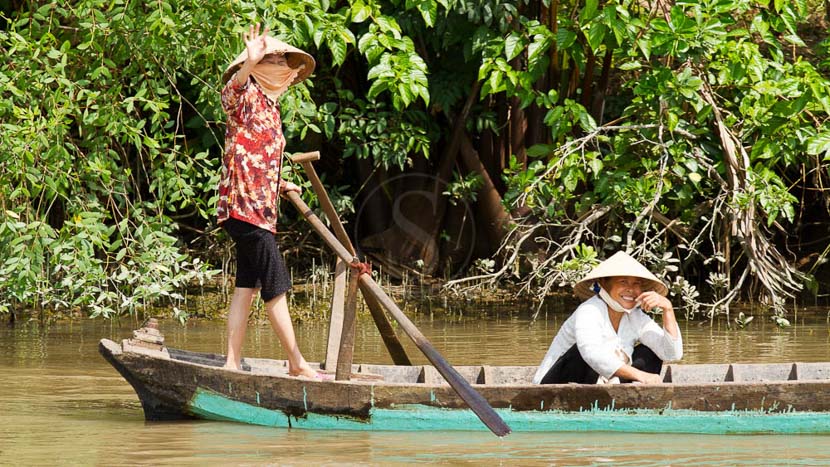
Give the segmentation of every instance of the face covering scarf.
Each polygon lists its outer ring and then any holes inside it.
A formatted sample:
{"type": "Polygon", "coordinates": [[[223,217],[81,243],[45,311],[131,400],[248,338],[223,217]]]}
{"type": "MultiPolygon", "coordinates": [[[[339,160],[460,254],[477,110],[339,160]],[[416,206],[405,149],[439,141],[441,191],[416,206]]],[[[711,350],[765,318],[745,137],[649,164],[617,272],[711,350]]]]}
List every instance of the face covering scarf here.
{"type": "Polygon", "coordinates": [[[600,297],[609,307],[615,311],[624,313],[628,314],[635,309],[639,305],[636,305],[629,309],[624,308],[621,304],[611,297],[604,288],[600,287],[598,293],[600,297]]]}
{"type": "Polygon", "coordinates": [[[254,77],[265,95],[274,102],[277,102],[278,98],[283,94],[292,83],[304,65],[296,69],[288,66],[269,63],[258,63],[253,69],[251,73],[254,77]]]}

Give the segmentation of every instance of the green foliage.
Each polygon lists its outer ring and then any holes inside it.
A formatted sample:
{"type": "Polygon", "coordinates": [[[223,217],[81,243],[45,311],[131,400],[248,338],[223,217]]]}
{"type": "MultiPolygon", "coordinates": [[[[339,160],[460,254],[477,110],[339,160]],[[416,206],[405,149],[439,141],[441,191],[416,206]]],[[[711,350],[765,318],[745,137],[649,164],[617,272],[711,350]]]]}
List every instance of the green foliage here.
{"type": "MultiPolygon", "coordinates": [[[[0,75],[8,92],[3,94],[0,110],[3,131],[0,140],[0,198],[5,215],[0,226],[0,251],[4,259],[0,276],[0,307],[7,310],[16,305],[61,309],[89,308],[93,316],[136,311],[163,297],[181,303],[183,286],[204,281],[212,274],[204,263],[185,254],[175,235],[175,226],[170,216],[209,216],[211,200],[201,195],[216,185],[216,163],[198,142],[190,143],[176,127],[184,126],[183,113],[197,111],[186,103],[201,97],[188,88],[171,86],[183,79],[182,64],[192,63],[192,50],[181,43],[174,24],[193,25],[193,20],[164,2],[147,11],[133,2],[91,2],[52,3],[10,21],[10,28],[0,35],[0,46],[9,58],[0,67],[0,75]],[[137,44],[145,45],[153,54],[143,55],[137,44]]],[[[198,42],[200,28],[193,28],[194,43],[198,42]]]]}
{"type": "MultiPolygon", "coordinates": [[[[216,274],[202,261],[189,256],[177,226],[194,226],[198,231],[213,221],[220,164],[224,115],[219,104],[220,73],[242,47],[239,35],[250,22],[263,21],[280,37],[315,54],[320,75],[329,77],[356,52],[363,55],[371,102],[353,100],[316,103],[312,100],[313,79],[293,88],[283,99],[285,134],[294,144],[318,133],[344,146],[346,155],[371,156],[382,165],[404,167],[413,155],[429,155],[428,122],[422,114],[401,112],[416,102],[429,103],[427,69],[411,38],[401,33],[399,6],[384,2],[356,1],[347,6],[311,0],[238,2],[143,2],[86,0],[52,2],[30,10],[11,11],[0,34],[0,48],[7,58],[0,67],[0,82],[5,90],[0,101],[0,243],[0,313],[14,307],[87,309],[92,316],[133,313],[162,299],[182,306],[182,290],[216,274]]],[[[403,10],[417,12],[429,25],[437,21],[446,2],[408,1],[403,10]]],[[[344,212],[351,210],[349,193],[333,196],[344,212]]],[[[185,316],[177,306],[176,317],[185,316]]]]}
{"type": "Polygon", "coordinates": [[[414,111],[403,114],[386,110],[383,103],[369,103],[349,95],[347,100],[352,102],[352,107],[346,107],[337,115],[338,125],[337,134],[344,144],[343,157],[355,156],[362,159],[371,157],[374,163],[386,168],[395,167],[402,169],[411,164],[412,155],[429,156],[430,138],[429,131],[420,125],[430,125],[424,114],[414,111]]]}
{"type": "MultiPolygon", "coordinates": [[[[318,64],[313,76],[283,96],[282,111],[289,152],[324,148],[333,157],[371,159],[372,166],[406,172],[417,158],[434,165],[453,129],[443,118],[457,116],[472,89],[481,89],[466,124],[474,143],[479,135],[510,139],[517,130],[504,120],[524,110],[541,120],[541,129],[522,154],[503,154],[504,174],[504,202],[530,212],[541,225],[609,208],[607,231],[592,230],[589,245],[580,237],[568,254],[546,265],[563,277],[591,263],[601,241],[623,247],[632,237],[651,239],[656,227],[642,220],[656,212],[710,238],[713,204],[731,212],[757,210],[765,228],[793,223],[800,210],[792,189],[812,173],[821,187],[830,153],[830,84],[827,79],[827,42],[814,48],[815,56],[798,54],[809,47],[798,33],[811,9],[803,2],[732,0],[677,1],[665,10],[629,0],[566,2],[510,0],[195,1],[62,0],[7,13],[0,39],[5,59],[0,66],[0,304],[0,313],[16,306],[88,309],[93,316],[133,313],[161,299],[183,306],[183,286],[205,281],[212,273],[209,266],[191,256],[184,241],[191,232],[211,231],[222,150],[221,72],[242,47],[239,35],[250,22],[266,22],[277,36],[314,54],[318,64]],[[717,128],[720,120],[737,140],[745,168],[734,178],[717,128]]],[[[445,193],[453,200],[474,200],[481,180],[458,174],[445,193]]],[[[350,181],[333,192],[336,204],[345,214],[360,183],[350,181]]],[[[662,254],[681,242],[666,235],[648,247],[662,254]]],[[[677,293],[692,299],[699,293],[693,284],[675,281],[677,293]]]]}
{"type": "MultiPolygon", "coordinates": [[[[420,98],[424,103],[429,104],[429,96],[426,65],[422,58],[416,53],[414,43],[410,37],[402,35],[400,26],[394,17],[381,14],[380,2],[369,2],[372,6],[368,6],[358,0],[352,6],[355,22],[362,22],[367,15],[371,23],[358,41],[358,50],[367,58],[370,68],[367,78],[373,82],[367,93],[368,99],[374,99],[383,93],[388,92],[396,110],[402,110],[420,98]],[[371,10],[371,14],[365,12],[371,10]]],[[[417,8],[426,19],[433,20],[436,11],[435,2],[409,0],[406,9],[417,8]]]]}
{"type": "Polygon", "coordinates": [[[564,287],[569,287],[581,280],[589,271],[599,263],[598,252],[591,246],[580,244],[575,247],[573,258],[563,261],[557,265],[557,271],[561,274],[562,278],[561,285],[564,287]]]}
{"type": "Polygon", "coordinates": [[[461,176],[457,173],[453,173],[453,180],[447,184],[447,190],[442,193],[448,197],[451,204],[456,205],[459,203],[470,203],[476,200],[478,191],[483,185],[484,181],[481,175],[473,173],[465,177],[461,176]]]}
{"type": "Polygon", "coordinates": [[[504,52],[493,45],[486,48],[480,76],[488,93],[506,92],[509,96],[536,93],[536,103],[549,109],[545,120],[555,144],[530,147],[527,155],[545,160],[546,168],[532,162],[522,172],[513,167],[505,175],[510,186],[509,199],[527,201],[530,206],[547,207],[547,215],[559,215],[562,209],[549,209],[550,203],[570,204],[571,193],[588,190],[591,199],[621,205],[628,213],[637,213],[656,195],[682,203],[665,207],[676,213],[697,197],[712,198],[720,188],[707,179],[694,154],[700,154],[717,165],[722,156],[716,134],[712,133],[714,112],[700,95],[705,82],[714,87],[721,99],[727,125],[735,129],[750,151],[751,172],[747,174],[755,191],[743,194],[762,207],[769,223],[781,218],[792,221],[796,199],[788,193],[786,174],[805,162],[805,154],[822,155],[827,153],[828,80],[806,61],[786,59],[780,39],[797,45],[796,26],[804,17],[800,9],[787,5],[776,5],[782,16],[763,10],[756,17],[757,7],[752,1],[677,2],[666,17],[659,15],[652,19],[611,1],[600,12],[595,2],[587,2],[580,12],[580,23],[564,24],[573,31],[559,31],[556,42],[560,50],[582,46],[560,37],[587,31],[587,42],[594,53],[609,47],[615,48],[615,67],[631,72],[627,85],[631,98],[622,116],[630,130],[595,134],[596,125],[584,108],[570,100],[542,99],[542,94],[523,83],[537,78],[531,64],[526,71],[508,67],[506,60],[524,50],[529,58],[535,52],[526,38],[539,25],[523,22],[528,27],[512,32],[504,40],[492,39],[506,46],[504,52]],[[656,162],[664,150],[669,151],[668,169],[658,173],[656,162]],[[674,131],[697,136],[693,141],[674,131]],[[557,186],[565,187],[565,193],[557,193],[557,186]]]}
{"type": "MultiPolygon", "coordinates": [[[[807,46],[798,33],[810,13],[804,2],[774,2],[764,6],[748,0],[677,1],[665,11],[626,1],[557,3],[556,29],[532,8],[520,9],[508,27],[481,26],[473,38],[474,49],[482,55],[479,70],[483,97],[502,96],[517,98],[522,108],[534,106],[542,111],[548,140],[527,148],[527,160],[512,156],[503,177],[508,189],[504,201],[513,207],[529,208],[536,225],[554,225],[584,233],[585,225],[568,226],[564,219],[590,215],[599,206],[610,207],[609,224],[589,231],[594,245],[613,244],[609,237],[627,231],[626,241],[651,240],[646,249],[673,248],[686,249],[689,260],[700,254],[700,238],[717,227],[709,211],[717,207],[720,220],[742,212],[759,212],[761,229],[795,223],[799,208],[792,188],[805,189],[803,173],[817,173],[816,189],[821,190],[830,146],[828,131],[830,81],[815,63],[827,63],[798,55],[807,46]],[[615,106],[599,114],[579,94],[603,84],[599,68],[605,56],[617,88],[609,88],[615,106]],[[649,221],[654,212],[699,235],[691,248],[665,230],[657,232],[649,221]],[[721,120],[738,146],[727,150],[718,129],[721,120]],[[737,169],[727,155],[730,149],[740,160],[737,169]],[[538,86],[545,78],[559,87],[538,86]],[[666,236],[652,240],[656,232],[666,236]]],[[[532,276],[561,276],[559,268],[577,256],[572,244],[551,242],[562,259],[545,263],[546,271],[540,270],[530,258],[532,276]]],[[[687,316],[695,316],[698,291],[680,276],[675,292],[690,302],[687,316]]],[[[718,251],[725,247],[720,236],[705,248],[718,251]]],[[[722,297],[734,284],[720,284],[722,297]]]]}

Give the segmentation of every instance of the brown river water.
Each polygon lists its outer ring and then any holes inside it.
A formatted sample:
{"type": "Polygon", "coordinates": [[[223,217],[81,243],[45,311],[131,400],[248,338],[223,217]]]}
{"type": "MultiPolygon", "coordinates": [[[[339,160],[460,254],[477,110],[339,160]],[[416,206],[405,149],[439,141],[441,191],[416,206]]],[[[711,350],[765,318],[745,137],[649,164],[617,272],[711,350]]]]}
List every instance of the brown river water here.
{"type": "MultiPolygon", "coordinates": [[[[502,440],[486,432],[372,432],[308,431],[270,428],[221,422],[144,422],[141,407],[131,387],[96,352],[99,338],[124,339],[141,323],[124,319],[113,322],[98,320],[62,321],[46,325],[33,321],[10,327],[0,323],[0,465],[136,465],[389,464],[442,463],[473,465],[830,465],[830,436],[755,435],[751,436],[591,433],[535,434],[514,433],[502,440]]],[[[538,364],[566,314],[549,313],[532,322],[529,305],[506,305],[488,308],[487,313],[433,313],[408,311],[409,315],[438,350],[453,364],[538,364]]],[[[681,322],[687,363],[812,361],[830,361],[830,331],[826,309],[800,313],[790,328],[779,329],[767,318],[759,316],[744,330],[730,330],[722,323],[681,322]]],[[[224,353],[225,323],[191,320],[185,327],[169,320],[160,323],[168,346],[191,350],[224,353]]],[[[360,315],[354,361],[377,363],[391,363],[368,316],[360,315]]],[[[277,339],[265,323],[250,324],[244,352],[247,356],[283,358],[277,339]]],[[[320,360],[325,355],[326,322],[315,320],[296,323],[300,345],[309,360],[320,360]]],[[[409,354],[419,363],[427,363],[405,335],[400,335],[409,354]]]]}

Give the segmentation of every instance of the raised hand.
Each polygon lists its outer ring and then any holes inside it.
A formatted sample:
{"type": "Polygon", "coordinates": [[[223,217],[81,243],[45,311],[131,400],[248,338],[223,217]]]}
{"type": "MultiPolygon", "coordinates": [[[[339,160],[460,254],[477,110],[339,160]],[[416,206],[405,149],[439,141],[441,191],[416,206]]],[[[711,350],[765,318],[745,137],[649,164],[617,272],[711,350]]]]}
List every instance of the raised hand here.
{"type": "Polygon", "coordinates": [[[259,63],[265,55],[267,49],[266,38],[270,29],[266,26],[261,35],[260,32],[260,23],[256,23],[255,25],[250,25],[248,32],[243,32],[243,40],[245,44],[248,55],[248,61],[252,64],[259,63]]]}
{"type": "Polygon", "coordinates": [[[659,308],[662,316],[663,325],[666,330],[672,337],[677,338],[679,332],[673,308],[671,303],[668,298],[661,295],[653,291],[647,291],[638,296],[636,301],[640,303],[641,309],[645,311],[654,310],[659,308]]]}

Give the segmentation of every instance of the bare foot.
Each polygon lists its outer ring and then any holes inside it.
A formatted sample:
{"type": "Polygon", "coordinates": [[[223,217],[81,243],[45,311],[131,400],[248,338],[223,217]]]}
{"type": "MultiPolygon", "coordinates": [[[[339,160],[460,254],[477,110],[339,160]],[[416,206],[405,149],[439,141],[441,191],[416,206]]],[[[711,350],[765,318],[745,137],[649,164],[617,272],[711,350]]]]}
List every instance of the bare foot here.
{"type": "Polygon", "coordinates": [[[303,365],[298,369],[289,369],[289,376],[304,376],[310,378],[315,378],[318,374],[316,370],[312,369],[307,363],[303,363],[303,365]]]}
{"type": "Polygon", "coordinates": [[[238,371],[242,371],[241,365],[236,365],[231,362],[226,362],[223,366],[222,368],[225,369],[235,370],[238,371]]]}

